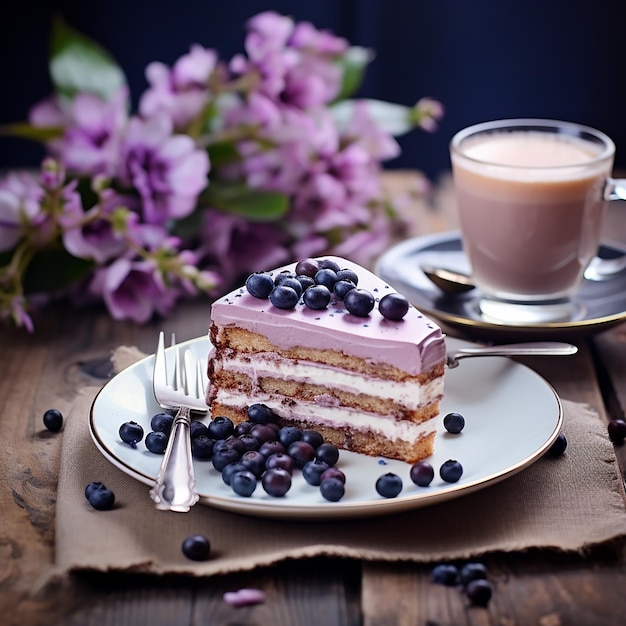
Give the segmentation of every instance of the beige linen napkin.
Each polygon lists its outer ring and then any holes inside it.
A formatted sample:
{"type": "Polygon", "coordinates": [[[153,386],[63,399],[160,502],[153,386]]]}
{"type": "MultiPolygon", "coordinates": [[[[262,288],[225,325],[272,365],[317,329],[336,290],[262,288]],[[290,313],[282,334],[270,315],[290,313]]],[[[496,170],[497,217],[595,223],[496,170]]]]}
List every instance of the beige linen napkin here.
{"type": "MultiPolygon", "coordinates": [[[[491,551],[519,551],[535,548],[582,552],[592,546],[626,536],[626,511],[623,486],[604,424],[587,406],[564,401],[564,431],[569,439],[566,453],[558,459],[545,457],[509,479],[468,496],[411,512],[378,518],[328,522],[283,521],[248,517],[196,505],[188,514],[156,511],[150,499],[147,486],[124,474],[105,459],[95,447],[88,432],[89,407],[98,389],[88,387],[79,394],[65,423],[56,513],[56,573],[82,569],[208,575],[250,569],[282,560],[327,555],[373,560],[406,560],[423,562],[474,557],[491,551]],[[116,493],[116,507],[110,511],[96,511],[89,506],[83,492],[89,481],[102,481],[116,493]],[[212,559],[201,563],[190,562],[181,554],[181,542],[194,532],[207,535],[212,543],[212,559]]],[[[134,349],[120,349],[116,354],[117,370],[142,356],[134,349]]]]}

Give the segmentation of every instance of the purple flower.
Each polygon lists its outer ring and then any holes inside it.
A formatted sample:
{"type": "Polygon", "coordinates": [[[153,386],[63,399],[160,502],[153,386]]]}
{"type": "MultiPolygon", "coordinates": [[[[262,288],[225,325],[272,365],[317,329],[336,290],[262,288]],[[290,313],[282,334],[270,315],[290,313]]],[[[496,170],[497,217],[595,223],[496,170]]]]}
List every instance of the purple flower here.
{"type": "Polygon", "coordinates": [[[207,153],[203,150],[197,148],[190,136],[172,134],[172,121],[163,114],[146,120],[131,118],[122,148],[123,162],[120,174],[121,181],[138,192],[142,202],[142,216],[148,224],[165,224],[168,220],[181,218],[190,214],[195,208],[198,195],[208,184],[209,161],[207,153]]]}
{"type": "Polygon", "coordinates": [[[173,121],[176,129],[184,129],[201,114],[210,99],[209,80],[216,68],[217,56],[215,51],[206,49],[199,45],[192,45],[189,53],[179,58],[170,70],[165,64],[156,62],[149,64],[146,70],[146,77],[150,85],[141,98],[139,105],[140,112],[143,116],[150,117],[163,113],[167,114],[173,121]]]}
{"type": "Polygon", "coordinates": [[[149,261],[135,261],[124,258],[120,258],[107,267],[98,268],[90,285],[90,289],[93,293],[102,297],[112,317],[117,320],[128,319],[140,324],[149,321],[155,313],[165,315],[170,312],[177,298],[177,293],[173,290],[167,290],[155,265],[149,261]]]}

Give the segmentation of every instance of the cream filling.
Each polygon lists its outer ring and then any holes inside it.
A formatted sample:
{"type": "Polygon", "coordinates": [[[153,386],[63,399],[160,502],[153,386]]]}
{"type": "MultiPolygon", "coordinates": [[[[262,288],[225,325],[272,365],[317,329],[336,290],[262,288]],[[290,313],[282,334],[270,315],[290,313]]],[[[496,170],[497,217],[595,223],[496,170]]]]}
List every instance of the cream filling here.
{"type": "Polygon", "coordinates": [[[400,440],[414,442],[435,431],[435,417],[419,424],[406,420],[396,420],[391,416],[384,416],[350,409],[345,407],[323,406],[311,402],[299,401],[294,405],[283,405],[284,397],[271,394],[256,393],[252,396],[227,390],[220,390],[217,394],[216,401],[222,405],[239,408],[248,406],[253,403],[264,403],[282,417],[297,420],[323,425],[333,428],[348,428],[354,431],[369,432],[381,435],[391,440],[400,440]]]}
{"type": "Polygon", "coordinates": [[[413,381],[400,382],[369,377],[361,374],[308,362],[288,360],[280,357],[264,355],[256,355],[250,359],[243,359],[239,357],[224,358],[221,366],[224,371],[233,371],[248,376],[255,385],[260,378],[272,377],[284,380],[293,381],[321,386],[329,390],[334,388],[353,393],[389,399],[407,408],[416,409],[433,402],[442,396],[444,380],[441,376],[423,385],[418,385],[413,381]]]}

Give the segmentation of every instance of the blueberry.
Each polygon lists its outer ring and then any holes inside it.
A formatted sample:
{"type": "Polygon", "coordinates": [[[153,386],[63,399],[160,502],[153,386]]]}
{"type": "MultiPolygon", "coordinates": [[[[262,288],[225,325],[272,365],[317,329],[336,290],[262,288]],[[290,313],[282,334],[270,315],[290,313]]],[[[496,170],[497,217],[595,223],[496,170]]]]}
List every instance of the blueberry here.
{"type": "Polygon", "coordinates": [[[358,276],[356,272],[352,270],[347,268],[342,268],[337,273],[337,277],[339,281],[349,281],[356,286],[358,283],[358,276]]]}
{"type": "Polygon", "coordinates": [[[173,425],[174,417],[171,413],[161,412],[154,415],[151,419],[150,426],[152,431],[159,432],[163,432],[167,435],[169,435],[173,425]]]}
{"type": "Polygon", "coordinates": [[[410,471],[410,477],[413,483],[422,487],[428,487],[434,478],[434,468],[428,461],[419,461],[411,466],[410,471]]]}
{"type": "Polygon", "coordinates": [[[331,292],[328,287],[322,284],[318,284],[311,287],[304,292],[303,301],[308,308],[314,310],[322,310],[327,307],[331,299],[331,292]]]}
{"type": "Polygon", "coordinates": [[[250,435],[254,437],[258,440],[260,445],[267,441],[271,441],[276,439],[277,433],[269,424],[255,424],[250,431],[250,435]]]}
{"type": "Polygon", "coordinates": [[[248,292],[253,296],[257,298],[264,299],[268,298],[274,286],[274,282],[270,274],[263,272],[257,272],[248,276],[245,285],[248,292]]]}
{"type": "Polygon", "coordinates": [[[213,450],[212,459],[212,463],[215,469],[221,472],[228,464],[239,461],[241,457],[237,451],[230,447],[223,445],[213,450]]]}
{"type": "Polygon", "coordinates": [[[320,269],[330,269],[336,273],[336,272],[340,271],[340,267],[337,262],[330,259],[319,259],[318,264],[320,269]]]}
{"type": "Polygon", "coordinates": [[[296,264],[295,271],[297,275],[304,275],[310,277],[314,277],[317,272],[320,268],[318,262],[314,259],[308,258],[300,261],[296,264]]]}
{"type": "Polygon", "coordinates": [[[320,269],[315,275],[314,279],[317,284],[325,286],[329,291],[333,291],[334,286],[337,281],[337,275],[335,271],[329,268],[320,269]]]}
{"type": "Polygon", "coordinates": [[[266,441],[260,446],[259,451],[266,459],[270,456],[277,453],[286,453],[286,449],[284,445],[278,441],[266,441]]]}
{"type": "Polygon", "coordinates": [[[119,435],[122,441],[130,445],[134,448],[136,448],[138,442],[142,440],[144,433],[143,428],[137,423],[133,421],[129,421],[122,424],[119,429],[119,435]]]}
{"type": "Polygon", "coordinates": [[[210,542],[204,535],[196,534],[185,538],[182,544],[182,553],[188,558],[195,561],[204,561],[209,558],[211,550],[210,542]]]}
{"type": "Polygon", "coordinates": [[[307,429],[302,431],[302,435],[301,439],[306,442],[310,444],[315,449],[319,448],[324,442],[323,436],[318,432],[314,430],[307,429]]]}
{"type": "Polygon", "coordinates": [[[307,462],[302,469],[302,476],[308,484],[315,486],[320,486],[322,473],[330,467],[328,464],[322,461],[314,459],[314,460],[307,462]]]}
{"type": "Polygon", "coordinates": [[[59,410],[55,409],[49,409],[44,412],[43,418],[43,422],[45,427],[49,430],[53,432],[58,432],[61,430],[63,423],[63,418],[62,414],[59,410]]]}
{"type": "Polygon", "coordinates": [[[208,425],[209,436],[215,439],[225,439],[234,434],[234,424],[230,418],[222,416],[216,416],[208,425]]]}
{"type": "Polygon", "coordinates": [[[89,500],[91,494],[98,490],[102,490],[107,489],[103,483],[99,482],[91,482],[86,485],[85,491],[85,497],[89,500]]]}
{"type": "Polygon", "coordinates": [[[329,443],[323,443],[316,449],[315,458],[326,462],[330,467],[336,464],[339,458],[339,452],[338,448],[334,445],[329,443]]]}
{"type": "Polygon", "coordinates": [[[331,466],[321,474],[321,481],[323,482],[332,478],[340,481],[345,484],[346,480],[345,474],[337,468],[333,466],[331,466]]]}
{"type": "Polygon", "coordinates": [[[486,566],[482,563],[478,562],[470,562],[462,566],[459,575],[460,583],[465,586],[472,580],[487,579],[488,573],[486,566]]]}
{"type": "Polygon", "coordinates": [[[266,469],[270,469],[279,468],[284,469],[290,473],[293,473],[295,465],[294,461],[288,454],[279,452],[269,456],[266,460],[266,469]]]}
{"type": "Polygon", "coordinates": [[[256,403],[248,407],[247,413],[249,421],[253,424],[267,424],[271,422],[275,422],[278,420],[278,416],[266,404],[256,403]]]}
{"type": "Polygon", "coordinates": [[[299,298],[303,292],[303,287],[300,281],[295,277],[287,277],[282,280],[277,286],[288,287],[294,290],[299,298]]]}
{"type": "Polygon", "coordinates": [[[410,306],[408,300],[400,294],[396,293],[389,293],[380,300],[378,308],[382,316],[387,319],[395,321],[399,321],[402,320],[408,311],[410,306]]]}
{"type": "Polygon", "coordinates": [[[297,275],[296,278],[300,284],[302,288],[303,293],[308,289],[316,284],[313,278],[305,275],[297,275]]]}
{"type": "Polygon", "coordinates": [[[463,469],[461,465],[458,461],[450,459],[446,461],[441,465],[440,470],[440,477],[446,482],[452,483],[456,482],[462,477],[463,469]]]}
{"type": "Polygon", "coordinates": [[[341,300],[345,300],[344,299],[347,293],[351,290],[356,288],[356,285],[350,281],[346,280],[340,280],[335,283],[333,290],[334,294],[341,300]]]}
{"type": "Polygon", "coordinates": [[[255,490],[257,485],[257,478],[251,471],[244,470],[235,473],[232,477],[230,486],[236,494],[245,497],[250,497],[255,490]]]}
{"type": "Polygon", "coordinates": [[[402,481],[400,477],[393,473],[389,472],[379,477],[375,484],[376,491],[380,495],[387,498],[393,498],[399,495],[402,489],[402,481]]]}
{"type": "Polygon", "coordinates": [[[349,313],[358,317],[367,317],[374,307],[375,300],[372,294],[363,289],[356,288],[349,291],[344,298],[344,304],[349,313]]]}
{"type": "Polygon", "coordinates": [[[338,477],[330,477],[320,483],[320,494],[327,500],[333,502],[339,501],[345,495],[345,488],[344,483],[338,477]]]}
{"type": "Polygon", "coordinates": [[[167,447],[168,439],[169,439],[167,434],[163,432],[159,431],[151,431],[146,435],[145,444],[147,449],[151,452],[155,454],[164,454],[167,447]]]}
{"type": "Polygon", "coordinates": [[[465,588],[465,592],[472,605],[486,607],[491,599],[493,591],[491,583],[487,580],[483,579],[477,579],[469,582],[465,588]]]}
{"type": "Polygon", "coordinates": [[[274,468],[266,471],[263,475],[261,480],[262,486],[266,493],[273,497],[282,497],[288,492],[291,487],[291,475],[287,470],[279,468],[274,468]]]}
{"type": "Polygon", "coordinates": [[[229,486],[231,485],[231,480],[235,473],[242,471],[247,471],[246,467],[241,461],[237,461],[227,465],[222,469],[221,473],[222,479],[225,484],[229,486]]]}
{"type": "Polygon", "coordinates": [[[284,446],[288,448],[290,444],[296,441],[301,440],[302,436],[302,431],[298,428],[294,426],[288,426],[280,428],[278,435],[279,440],[284,446]]]}
{"type": "Polygon", "coordinates": [[[245,421],[237,424],[234,429],[236,435],[240,435],[249,434],[250,431],[253,425],[253,423],[249,421],[245,421]]]}
{"type": "Polygon", "coordinates": [[[296,273],[292,271],[288,270],[284,270],[278,273],[274,279],[274,286],[282,285],[286,281],[289,279],[296,279],[296,273]]]}
{"type": "Polygon", "coordinates": [[[207,437],[211,437],[210,436],[209,430],[206,424],[199,420],[192,420],[190,424],[190,436],[192,440],[197,437],[202,435],[207,437]]]}
{"type": "Polygon", "coordinates": [[[561,456],[565,451],[567,447],[567,441],[566,436],[562,433],[560,433],[550,448],[548,452],[550,456],[555,458],[561,456]]]}
{"type": "Polygon", "coordinates": [[[431,571],[431,580],[433,583],[442,584],[448,586],[453,586],[457,584],[459,575],[458,568],[452,564],[442,563],[442,564],[435,565],[431,571]]]}
{"type": "Polygon", "coordinates": [[[443,422],[444,427],[449,433],[456,434],[460,433],[463,429],[465,425],[465,420],[463,416],[459,413],[451,412],[444,417],[443,422]]]}
{"type": "Polygon", "coordinates": [[[266,457],[258,451],[251,450],[246,452],[241,456],[240,461],[244,466],[258,478],[262,475],[265,470],[266,457]]]}
{"type": "Polygon", "coordinates": [[[612,442],[617,444],[621,444],[626,438],[626,420],[620,419],[611,419],[607,427],[608,431],[609,437],[612,442]]]}
{"type": "Polygon", "coordinates": [[[102,488],[93,490],[88,497],[89,504],[94,508],[98,510],[108,510],[112,509],[115,501],[115,497],[112,491],[103,486],[102,488]]]}
{"type": "Polygon", "coordinates": [[[293,309],[296,305],[300,296],[293,288],[286,286],[278,285],[280,286],[275,287],[270,294],[270,303],[277,308],[285,310],[293,309]]]}
{"type": "Polygon", "coordinates": [[[213,458],[215,441],[207,436],[205,435],[199,435],[191,440],[192,457],[198,460],[210,460],[213,458]]]}
{"type": "Polygon", "coordinates": [[[311,444],[304,441],[294,441],[287,449],[289,456],[291,456],[297,468],[302,468],[309,461],[313,460],[315,453],[315,449],[311,444]]]}

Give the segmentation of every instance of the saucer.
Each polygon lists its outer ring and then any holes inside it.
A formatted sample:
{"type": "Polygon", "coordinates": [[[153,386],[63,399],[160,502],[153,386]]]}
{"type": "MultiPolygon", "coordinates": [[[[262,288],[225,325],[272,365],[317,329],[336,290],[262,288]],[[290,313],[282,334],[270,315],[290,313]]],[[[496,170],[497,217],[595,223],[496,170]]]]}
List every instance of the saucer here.
{"type": "MultiPolygon", "coordinates": [[[[469,264],[463,250],[459,231],[450,231],[407,240],[391,248],[379,258],[375,268],[376,273],[398,291],[402,293],[420,310],[425,314],[471,333],[487,335],[491,337],[527,334],[555,337],[599,332],[626,320],[626,271],[621,271],[612,278],[604,281],[584,280],[573,300],[572,312],[569,317],[557,322],[521,322],[514,325],[502,323],[486,317],[478,305],[483,295],[477,289],[454,295],[445,294],[428,279],[420,268],[428,264],[468,272],[469,264]]],[[[611,258],[626,254],[626,247],[613,242],[602,242],[597,255],[604,258],[611,258]]]]}

